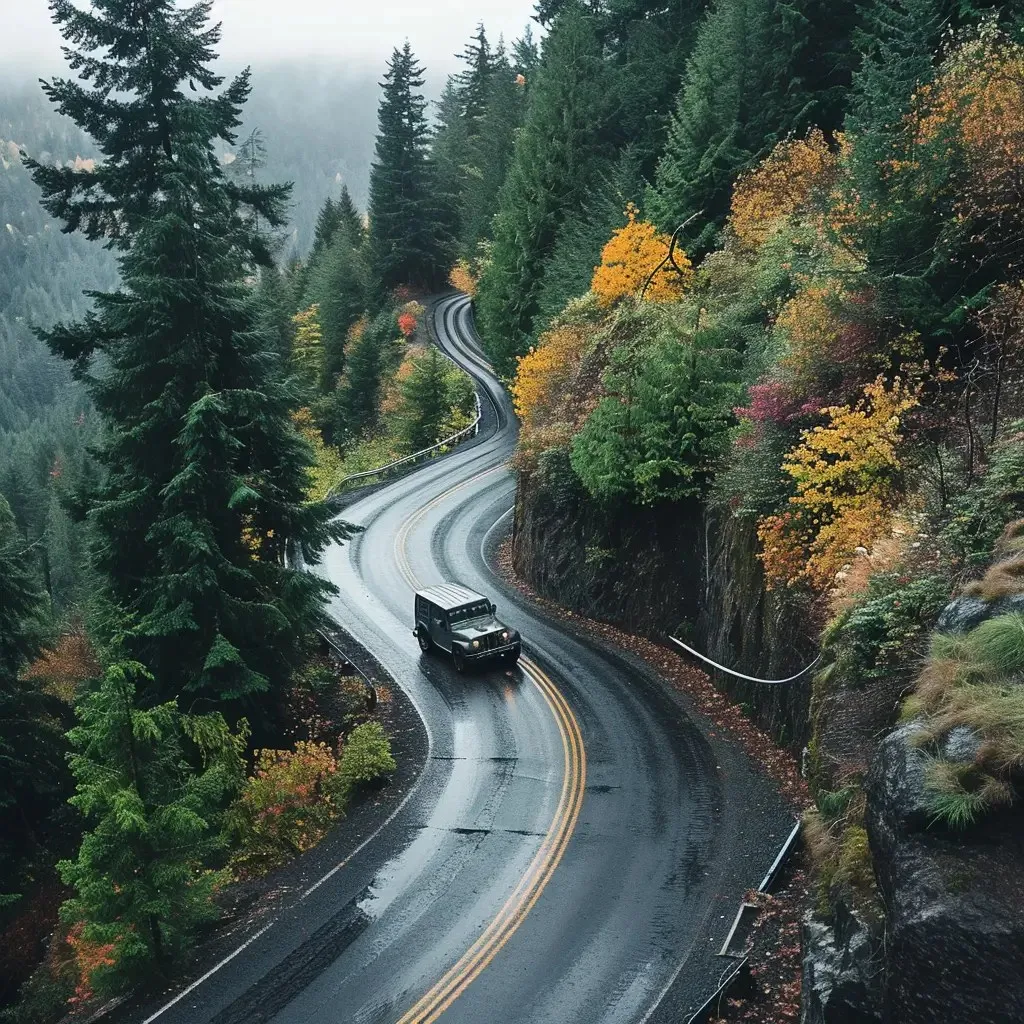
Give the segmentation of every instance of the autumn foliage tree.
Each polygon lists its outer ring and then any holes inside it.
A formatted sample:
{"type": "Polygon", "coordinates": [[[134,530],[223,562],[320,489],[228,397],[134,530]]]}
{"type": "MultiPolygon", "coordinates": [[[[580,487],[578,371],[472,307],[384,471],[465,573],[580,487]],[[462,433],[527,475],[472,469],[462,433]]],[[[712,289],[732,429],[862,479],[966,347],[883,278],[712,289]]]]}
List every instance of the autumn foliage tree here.
{"type": "Polygon", "coordinates": [[[673,254],[676,266],[666,261],[669,251],[670,238],[658,232],[653,224],[638,219],[638,208],[631,202],[626,209],[627,225],[616,230],[602,251],[600,265],[595,268],[591,288],[602,305],[609,306],[627,296],[637,296],[650,277],[644,297],[647,301],[664,302],[678,300],[692,283],[693,275],[691,263],[681,250],[673,254]]]}
{"type": "Polygon", "coordinates": [[[889,384],[880,377],[864,388],[863,397],[854,405],[825,408],[828,423],[807,430],[782,465],[796,487],[787,510],[761,519],[758,529],[766,575],[770,586],[790,586],[803,582],[822,592],[829,587],[843,566],[852,560],[858,546],[867,548],[885,533],[898,496],[902,418],[919,403],[915,389],[897,378],[889,384]]]}

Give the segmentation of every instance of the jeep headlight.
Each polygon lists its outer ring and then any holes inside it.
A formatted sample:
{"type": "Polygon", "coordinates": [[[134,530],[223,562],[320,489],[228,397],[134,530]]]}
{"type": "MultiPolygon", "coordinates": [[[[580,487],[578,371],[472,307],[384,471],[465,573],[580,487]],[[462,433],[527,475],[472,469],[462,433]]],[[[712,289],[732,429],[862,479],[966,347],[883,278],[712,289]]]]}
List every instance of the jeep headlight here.
{"type": "Polygon", "coordinates": [[[507,630],[502,633],[502,638],[507,641],[509,638],[509,633],[507,630]]]}
{"type": "Polygon", "coordinates": [[[475,640],[472,642],[472,646],[474,649],[479,648],[480,644],[480,640],[475,640]]]}

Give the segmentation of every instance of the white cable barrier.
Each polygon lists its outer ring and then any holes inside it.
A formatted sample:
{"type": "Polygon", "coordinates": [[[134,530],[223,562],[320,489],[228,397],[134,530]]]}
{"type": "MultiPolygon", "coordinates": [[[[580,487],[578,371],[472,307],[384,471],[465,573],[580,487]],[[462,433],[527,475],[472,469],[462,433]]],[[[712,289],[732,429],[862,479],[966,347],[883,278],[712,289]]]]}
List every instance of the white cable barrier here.
{"type": "Polygon", "coordinates": [[[822,657],[820,653],[810,664],[794,675],[781,679],[765,679],[744,674],[719,664],[686,644],[677,638],[670,635],[672,641],[693,656],[721,671],[740,679],[764,685],[780,685],[795,681],[810,671],[821,661],[822,657]]]}

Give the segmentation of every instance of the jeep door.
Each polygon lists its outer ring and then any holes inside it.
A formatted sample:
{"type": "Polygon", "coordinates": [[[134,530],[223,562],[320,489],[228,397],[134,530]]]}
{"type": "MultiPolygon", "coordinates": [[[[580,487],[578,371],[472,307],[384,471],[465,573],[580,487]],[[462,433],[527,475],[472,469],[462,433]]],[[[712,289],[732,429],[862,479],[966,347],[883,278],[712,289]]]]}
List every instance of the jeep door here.
{"type": "Polygon", "coordinates": [[[429,609],[430,620],[429,625],[431,639],[437,646],[446,651],[451,651],[450,633],[447,613],[432,605],[429,609]]]}

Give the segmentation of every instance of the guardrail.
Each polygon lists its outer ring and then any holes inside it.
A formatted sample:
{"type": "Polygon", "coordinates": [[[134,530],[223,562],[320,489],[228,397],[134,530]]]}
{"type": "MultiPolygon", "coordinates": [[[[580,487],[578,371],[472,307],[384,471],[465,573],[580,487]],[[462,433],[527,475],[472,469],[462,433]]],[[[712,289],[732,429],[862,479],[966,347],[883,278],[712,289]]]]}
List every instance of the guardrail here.
{"type": "Polygon", "coordinates": [[[331,487],[328,493],[328,498],[338,494],[348,484],[354,481],[385,475],[394,469],[413,462],[430,454],[470,436],[475,436],[479,429],[482,413],[478,394],[474,394],[476,414],[472,423],[465,428],[427,448],[378,467],[348,475],[331,487]]]}
{"type": "Polygon", "coordinates": [[[353,669],[362,680],[367,688],[367,710],[372,711],[376,708],[378,696],[376,685],[364,671],[362,671],[343,647],[336,639],[323,629],[317,629],[318,633],[323,640],[342,661],[344,667],[353,669]]]}
{"type": "MultiPolygon", "coordinates": [[[[749,929],[757,910],[756,906],[743,900],[718,956],[732,959],[736,964],[725,969],[714,992],[687,1020],[686,1024],[704,1024],[718,1016],[723,1000],[736,993],[738,988],[750,982],[749,959],[744,950],[734,952],[732,947],[740,932],[745,917],[749,918],[746,922],[749,929]]],[[[758,893],[769,893],[792,853],[800,834],[802,823],[798,818],[757,889],[758,893]]]]}

